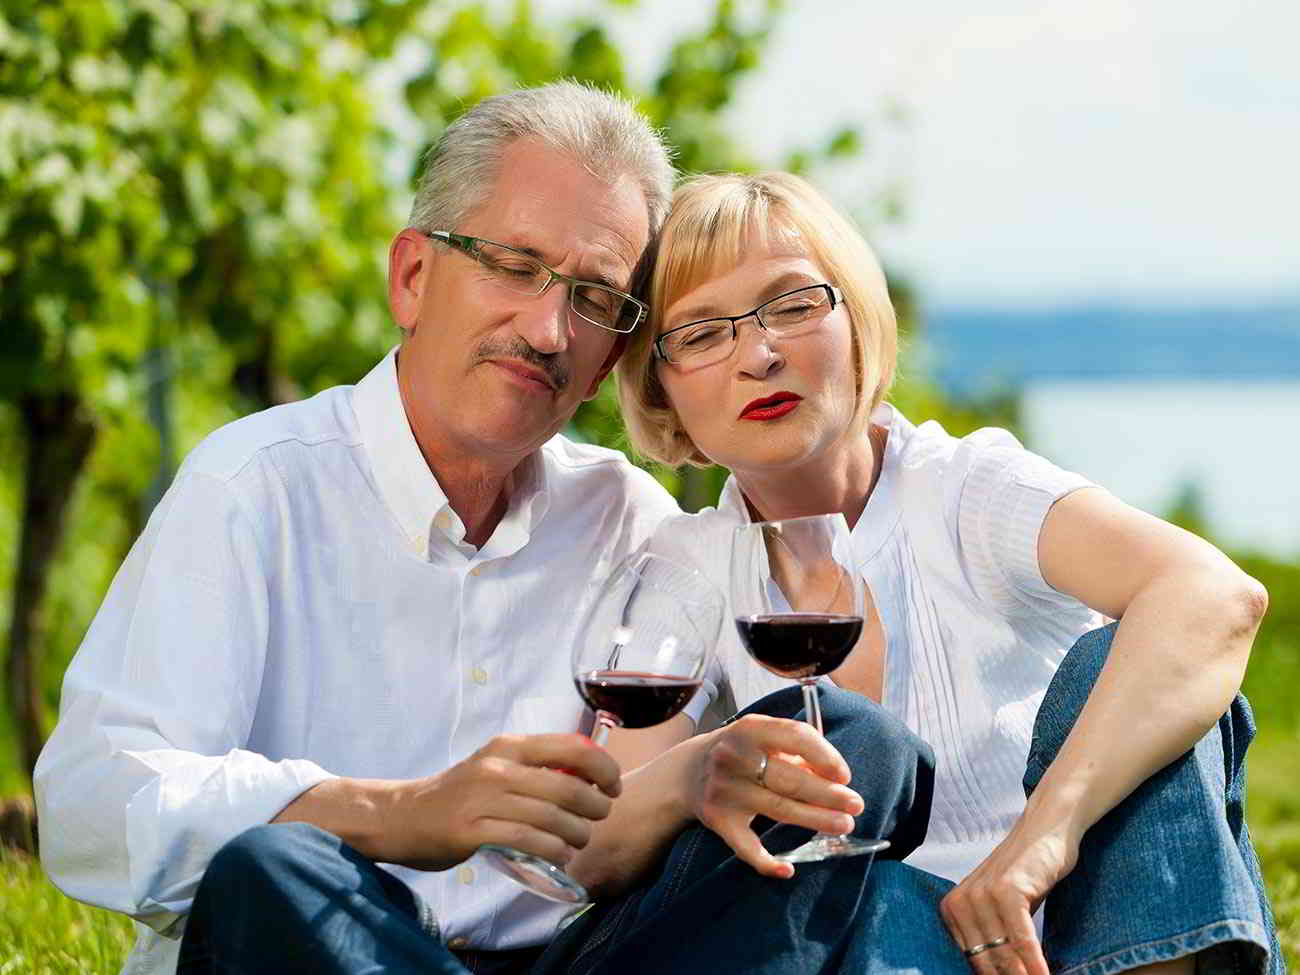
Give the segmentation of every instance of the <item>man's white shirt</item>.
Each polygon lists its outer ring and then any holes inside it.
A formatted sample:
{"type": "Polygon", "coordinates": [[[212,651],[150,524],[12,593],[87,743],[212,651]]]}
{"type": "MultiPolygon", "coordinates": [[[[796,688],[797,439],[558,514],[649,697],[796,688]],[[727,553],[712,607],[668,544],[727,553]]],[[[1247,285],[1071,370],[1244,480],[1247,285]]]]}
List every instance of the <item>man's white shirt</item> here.
{"type": "MultiPolygon", "coordinates": [[[[139,937],[125,972],[173,972],[185,913],[212,853],[245,828],[267,822],[299,794],[331,776],[414,778],[437,773],[466,758],[496,734],[577,731],[584,715],[567,664],[578,624],[572,608],[586,586],[643,543],[676,506],[659,484],[615,452],[555,437],[514,472],[507,513],[482,549],[472,547],[411,434],[396,385],[395,353],[391,353],[360,382],[239,420],[213,433],[190,455],[124,563],[65,677],[59,723],[38,762],[35,777],[43,860],[53,880],[69,895],[134,916],[139,937]]],[[[449,944],[499,949],[539,943],[551,937],[564,912],[472,860],[448,871],[429,873],[391,867],[433,910],[449,944]]],[[[713,696],[709,687],[687,710],[696,718],[713,696]]]]}

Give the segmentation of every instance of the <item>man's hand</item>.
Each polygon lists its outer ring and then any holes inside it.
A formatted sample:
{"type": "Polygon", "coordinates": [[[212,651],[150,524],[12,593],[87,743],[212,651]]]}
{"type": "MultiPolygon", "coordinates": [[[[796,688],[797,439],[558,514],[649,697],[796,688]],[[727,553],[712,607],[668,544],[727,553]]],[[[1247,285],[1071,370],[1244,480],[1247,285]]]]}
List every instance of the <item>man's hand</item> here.
{"type": "Polygon", "coordinates": [[[604,750],[577,734],[498,736],[464,761],[436,775],[413,781],[331,780],[307,792],[278,815],[275,821],[307,821],[335,833],[370,859],[428,870],[444,870],[468,858],[484,843],[502,844],[563,866],[590,839],[591,823],[605,818],[621,788],[619,767],[604,750]]]}
{"type": "Polygon", "coordinates": [[[833,746],[805,722],[762,715],[748,715],[703,737],[709,738],[687,770],[686,803],[693,816],[720,836],[738,857],[766,876],[788,878],[794,874],[793,865],[779,861],[766,851],[750,826],[756,815],[764,815],[772,820],[838,835],[852,831],[855,816],[865,808],[860,796],[848,787],[850,769],[833,746]],[[765,756],[767,760],[760,783],[757,777],[765,756]]]}

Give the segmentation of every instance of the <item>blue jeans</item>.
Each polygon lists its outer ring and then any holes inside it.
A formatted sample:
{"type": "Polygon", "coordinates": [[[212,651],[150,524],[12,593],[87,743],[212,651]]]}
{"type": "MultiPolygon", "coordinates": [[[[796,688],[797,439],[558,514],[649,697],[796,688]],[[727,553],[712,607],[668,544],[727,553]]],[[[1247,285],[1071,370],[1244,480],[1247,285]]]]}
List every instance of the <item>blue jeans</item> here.
{"type": "MultiPolygon", "coordinates": [[[[767,882],[733,859],[700,827],[691,827],[677,842],[659,879],[650,889],[597,909],[562,933],[533,974],[589,975],[598,971],[665,972],[706,975],[734,971],[790,975],[815,972],[863,975],[968,975],[971,969],[941,921],[938,903],[954,884],[899,862],[878,858],[868,872],[866,857],[798,866],[798,883],[767,882]],[[762,904],[751,890],[773,889],[771,904],[762,904]]],[[[1198,973],[1283,973],[1283,964],[1256,859],[1244,820],[1245,750],[1255,730],[1247,702],[1239,695],[1215,728],[1190,751],[1147,781],[1085,834],[1076,868],[1058,884],[1045,903],[1044,950],[1052,972],[1067,975],[1105,975],[1198,952],[1198,973]]],[[[1105,661],[1115,625],[1085,634],[1065,657],[1039,709],[1024,783],[1027,795],[1033,791],[1070,731],[1105,661]]],[[[855,785],[866,794],[873,788],[874,758],[833,739],[853,768],[855,785]]],[[[768,698],[754,706],[772,714],[783,711],[768,698]]]]}
{"type": "MultiPolygon", "coordinates": [[[[965,975],[971,970],[939,918],[938,903],[953,884],[898,862],[924,839],[933,770],[929,749],[878,707],[855,694],[821,690],[827,735],[848,761],[868,808],[858,819],[857,835],[887,835],[894,845],[886,854],[801,865],[791,882],[763,878],[741,862],[705,827],[684,830],[651,883],[618,899],[597,905],[562,932],[531,969],[531,975],[591,975],[601,972],[707,975],[740,971],[771,975],[850,972],[862,975],[965,975]]],[[[1282,961],[1243,815],[1244,751],[1254,731],[1248,707],[1242,698],[1195,748],[1150,779],[1085,835],[1078,865],[1049,896],[1045,910],[1045,949],[1052,971],[1080,975],[1108,975],[1147,963],[1202,951],[1200,972],[1283,972],[1282,961]]],[[[452,953],[422,931],[411,891],[330,835],[304,825],[252,829],[219,853],[199,889],[183,949],[181,972],[463,972],[452,953]]],[[[1113,627],[1084,636],[1068,654],[1046,694],[1036,725],[1024,786],[1031,792],[1071,728],[1109,649],[1113,627]]],[[[760,819],[755,823],[770,850],[794,847],[808,832],[760,819]]],[[[766,697],[751,709],[793,718],[801,712],[800,692],[794,688],[766,697]]]]}
{"type": "MultiPolygon", "coordinates": [[[[423,929],[418,902],[409,888],[328,833],[303,823],[250,828],[218,851],[199,886],[186,927],[178,972],[188,975],[412,973],[464,973],[460,959],[423,929]]],[[[691,938],[690,962],[731,971],[814,972],[833,964],[852,937],[851,927],[863,909],[863,882],[871,857],[855,857],[832,864],[801,864],[796,882],[760,878],[706,828],[686,830],[676,843],[657,883],[590,912],[566,931],[588,931],[595,916],[647,922],[652,940],[673,939],[651,951],[641,949],[635,923],[619,934],[617,952],[601,970],[682,971],[679,933],[691,938]],[[762,939],[749,937],[754,928],[764,931],[762,939]]],[[[857,835],[888,837],[894,846],[884,855],[902,857],[922,842],[928,822],[934,763],[929,747],[870,701],[844,691],[821,694],[826,734],[855,769],[870,769],[871,788],[863,791],[867,807],[857,819],[857,835]]],[[[563,937],[533,970],[560,971],[604,957],[605,941],[563,937]]],[[[507,957],[465,958],[474,970],[525,972],[537,958],[523,951],[507,957]]],[[[807,831],[761,821],[770,849],[792,848],[807,838],[807,831]]],[[[799,688],[790,688],[759,703],[769,713],[793,716],[802,708],[799,688]]]]}

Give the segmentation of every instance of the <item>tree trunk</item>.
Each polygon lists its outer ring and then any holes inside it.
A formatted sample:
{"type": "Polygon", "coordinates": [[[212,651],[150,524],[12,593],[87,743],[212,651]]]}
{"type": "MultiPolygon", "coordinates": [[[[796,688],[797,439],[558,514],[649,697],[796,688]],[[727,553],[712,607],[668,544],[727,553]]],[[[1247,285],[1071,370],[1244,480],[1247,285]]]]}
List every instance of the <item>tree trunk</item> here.
{"type": "Polygon", "coordinates": [[[20,543],[14,578],[11,620],[5,670],[6,685],[23,766],[30,775],[45,739],[43,689],[39,667],[46,636],[45,596],[54,556],[66,526],[67,512],[72,492],[94,446],[97,431],[79,396],[70,392],[51,395],[31,394],[18,402],[25,438],[24,488],[20,543]]]}

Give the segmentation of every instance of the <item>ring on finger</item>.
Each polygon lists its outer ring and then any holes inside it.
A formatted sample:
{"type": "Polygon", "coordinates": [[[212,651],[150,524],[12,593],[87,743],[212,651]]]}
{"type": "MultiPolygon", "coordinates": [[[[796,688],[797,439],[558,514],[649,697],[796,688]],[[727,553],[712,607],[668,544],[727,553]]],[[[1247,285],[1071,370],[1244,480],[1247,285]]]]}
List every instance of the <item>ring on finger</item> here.
{"type": "Polygon", "coordinates": [[[975,956],[993,948],[1007,944],[1010,939],[1006,936],[1002,936],[989,941],[963,950],[963,955],[968,958],[975,956]]]}
{"type": "Polygon", "coordinates": [[[765,788],[765,777],[769,762],[769,756],[765,751],[761,757],[755,777],[757,784],[761,787],[765,788]]]}

